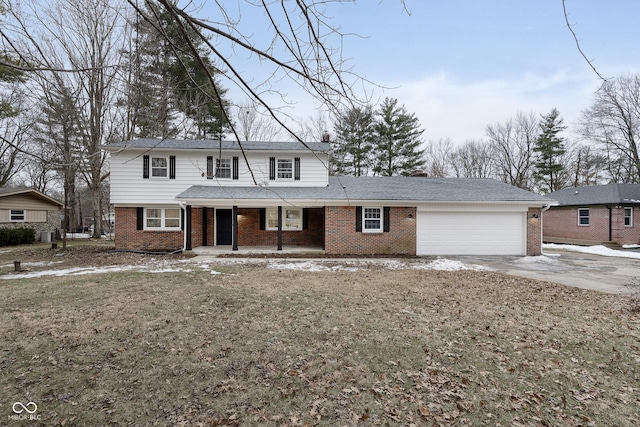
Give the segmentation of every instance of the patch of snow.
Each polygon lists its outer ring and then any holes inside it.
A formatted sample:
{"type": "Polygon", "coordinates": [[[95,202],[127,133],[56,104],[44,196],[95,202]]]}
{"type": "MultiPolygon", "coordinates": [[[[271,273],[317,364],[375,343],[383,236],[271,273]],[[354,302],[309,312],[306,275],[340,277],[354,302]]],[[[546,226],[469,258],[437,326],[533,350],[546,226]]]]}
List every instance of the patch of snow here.
{"type": "Polygon", "coordinates": [[[431,270],[442,271],[461,271],[465,270],[480,271],[488,271],[492,270],[486,267],[472,264],[468,265],[460,261],[443,258],[439,258],[431,262],[424,267],[423,268],[431,270]]]}
{"type": "Polygon", "coordinates": [[[627,245],[623,245],[621,246],[625,249],[636,249],[640,248],[640,245],[636,244],[631,244],[627,245]]]}
{"type": "Polygon", "coordinates": [[[566,250],[583,253],[599,255],[601,256],[616,257],[633,258],[640,259],[640,253],[615,250],[602,245],[588,246],[567,245],[561,244],[544,244],[542,248],[566,250]]]}

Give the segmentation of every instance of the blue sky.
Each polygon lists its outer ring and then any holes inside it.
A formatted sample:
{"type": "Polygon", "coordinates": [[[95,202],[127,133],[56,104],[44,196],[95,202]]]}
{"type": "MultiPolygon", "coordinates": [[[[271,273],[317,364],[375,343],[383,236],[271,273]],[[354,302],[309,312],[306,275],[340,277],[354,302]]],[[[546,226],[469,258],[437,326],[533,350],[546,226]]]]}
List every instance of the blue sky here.
{"type": "MultiPolygon", "coordinates": [[[[410,13],[404,12],[400,0],[360,0],[356,3],[332,4],[326,14],[345,32],[361,35],[344,39],[343,54],[356,73],[389,89],[372,89],[374,105],[387,96],[395,98],[418,117],[424,130],[425,141],[449,137],[456,144],[466,140],[484,138],[486,125],[504,122],[519,111],[545,114],[556,107],[571,130],[581,111],[589,107],[601,82],[578,52],[573,38],[565,24],[561,0],[405,0],[410,13]]],[[[582,48],[601,74],[608,77],[640,72],[640,1],[634,0],[566,0],[570,21],[580,40],[582,48]]],[[[302,118],[314,116],[319,106],[301,96],[292,115],[302,118]]],[[[291,98],[295,98],[295,89],[287,89],[285,82],[280,82],[291,98]]],[[[255,22],[245,14],[243,18],[245,24],[255,22]]]]}

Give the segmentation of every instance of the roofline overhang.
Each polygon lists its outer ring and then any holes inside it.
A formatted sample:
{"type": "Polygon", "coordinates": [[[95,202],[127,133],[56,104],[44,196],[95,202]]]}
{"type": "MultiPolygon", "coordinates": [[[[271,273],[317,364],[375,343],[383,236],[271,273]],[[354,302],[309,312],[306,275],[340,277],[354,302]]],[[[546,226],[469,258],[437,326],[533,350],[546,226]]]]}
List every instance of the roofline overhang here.
{"type": "Polygon", "coordinates": [[[34,189],[17,189],[17,190],[4,193],[0,193],[0,198],[10,196],[18,195],[28,193],[33,193],[37,197],[43,200],[56,205],[61,209],[64,205],[63,203],[49,196],[34,189]]]}
{"type": "Polygon", "coordinates": [[[489,204],[496,205],[518,205],[524,207],[535,207],[543,208],[547,206],[553,206],[555,202],[535,201],[464,201],[406,200],[358,199],[354,200],[314,199],[225,199],[183,198],[175,197],[177,203],[183,203],[193,206],[216,207],[226,208],[235,206],[248,208],[285,206],[302,207],[348,206],[380,206],[403,207],[411,207],[428,204],[431,205],[485,205],[489,204]]]}

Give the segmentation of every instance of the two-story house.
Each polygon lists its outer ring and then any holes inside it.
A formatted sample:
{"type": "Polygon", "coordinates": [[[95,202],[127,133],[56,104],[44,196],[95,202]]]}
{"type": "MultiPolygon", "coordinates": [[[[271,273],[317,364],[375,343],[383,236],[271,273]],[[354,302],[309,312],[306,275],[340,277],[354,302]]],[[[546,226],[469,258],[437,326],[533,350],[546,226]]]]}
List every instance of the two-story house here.
{"type": "Polygon", "coordinates": [[[232,251],[242,247],[266,246],[278,250],[285,246],[301,246],[322,249],[328,254],[398,254],[421,255],[486,254],[536,255],[541,253],[541,211],[552,202],[548,198],[490,179],[329,176],[331,145],[326,142],[247,142],[139,139],[103,147],[110,152],[111,200],[115,210],[115,240],[117,249],[165,250],[186,249],[203,246],[220,246],[232,251]]]}

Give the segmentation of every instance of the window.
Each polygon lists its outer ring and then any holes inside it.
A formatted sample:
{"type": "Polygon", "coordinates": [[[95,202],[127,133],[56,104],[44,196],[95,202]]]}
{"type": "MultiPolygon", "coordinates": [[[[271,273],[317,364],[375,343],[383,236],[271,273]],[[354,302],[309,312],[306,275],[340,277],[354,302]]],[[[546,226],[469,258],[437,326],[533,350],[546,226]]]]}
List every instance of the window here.
{"type": "Polygon", "coordinates": [[[293,163],[292,159],[277,159],[277,179],[293,179],[293,163]]]}
{"type": "Polygon", "coordinates": [[[145,229],[180,229],[180,208],[147,208],[145,211],[145,229]]]}
{"type": "Polygon", "coordinates": [[[363,232],[383,232],[383,225],[382,208],[372,207],[364,207],[362,211],[363,211],[363,232]]]}
{"type": "MultiPolygon", "coordinates": [[[[302,218],[303,218],[302,209],[298,208],[282,208],[282,230],[294,231],[303,229],[302,218]]],[[[278,226],[278,209],[267,209],[266,214],[266,230],[277,230],[278,226]]]]}
{"type": "Polygon", "coordinates": [[[581,226],[589,226],[590,223],[589,218],[589,209],[587,208],[581,208],[579,209],[578,210],[578,225],[581,226]]]}
{"type": "Polygon", "coordinates": [[[624,210],[624,226],[627,227],[632,227],[633,225],[633,208],[631,207],[625,207],[624,210]]]}
{"type": "Polygon", "coordinates": [[[22,222],[26,221],[26,215],[25,210],[19,210],[14,209],[10,210],[10,222],[22,222]]]}
{"type": "Polygon", "coordinates": [[[230,179],[232,170],[231,162],[231,158],[223,158],[219,159],[216,159],[216,177],[223,179],[230,179]]]}
{"type": "Polygon", "coordinates": [[[151,157],[151,177],[156,178],[168,178],[168,161],[166,157],[151,157]]]}

